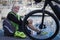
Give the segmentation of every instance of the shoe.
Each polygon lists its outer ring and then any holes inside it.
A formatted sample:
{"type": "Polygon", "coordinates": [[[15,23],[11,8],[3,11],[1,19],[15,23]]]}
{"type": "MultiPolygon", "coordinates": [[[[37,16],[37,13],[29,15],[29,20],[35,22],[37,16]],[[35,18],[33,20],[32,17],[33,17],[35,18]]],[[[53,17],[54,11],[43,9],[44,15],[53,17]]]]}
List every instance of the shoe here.
{"type": "Polygon", "coordinates": [[[44,35],[48,34],[48,32],[41,32],[42,35],[44,35]]]}
{"type": "Polygon", "coordinates": [[[26,34],[25,36],[24,32],[16,31],[14,35],[14,37],[26,38],[26,34]]]}

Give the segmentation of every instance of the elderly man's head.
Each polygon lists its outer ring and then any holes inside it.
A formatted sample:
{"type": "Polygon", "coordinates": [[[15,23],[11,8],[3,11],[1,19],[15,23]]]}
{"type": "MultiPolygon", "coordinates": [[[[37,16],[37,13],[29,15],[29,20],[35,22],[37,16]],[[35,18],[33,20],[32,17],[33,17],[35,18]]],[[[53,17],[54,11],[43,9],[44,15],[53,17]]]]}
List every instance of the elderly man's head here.
{"type": "Polygon", "coordinates": [[[19,11],[20,6],[19,5],[15,5],[12,7],[12,11],[16,13],[19,11]]]}

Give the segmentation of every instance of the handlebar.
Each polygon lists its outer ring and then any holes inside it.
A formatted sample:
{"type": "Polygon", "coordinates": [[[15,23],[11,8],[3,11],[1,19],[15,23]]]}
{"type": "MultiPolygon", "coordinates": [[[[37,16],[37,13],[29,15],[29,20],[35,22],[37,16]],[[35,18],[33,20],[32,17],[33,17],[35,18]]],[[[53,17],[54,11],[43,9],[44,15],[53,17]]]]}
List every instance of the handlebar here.
{"type": "Polygon", "coordinates": [[[48,2],[53,1],[57,3],[60,4],[60,1],[58,0],[44,0],[46,1],[50,1],[48,2]]]}
{"type": "MultiPolygon", "coordinates": [[[[46,1],[50,1],[48,2],[53,1],[57,3],[60,4],[60,1],[56,0],[44,0],[46,1]]],[[[34,0],[36,4],[37,3],[38,3],[42,1],[43,0],[34,0]]]]}
{"type": "Polygon", "coordinates": [[[34,0],[36,4],[37,3],[38,3],[42,1],[43,0],[34,0]]]}
{"type": "Polygon", "coordinates": [[[60,1],[56,0],[53,1],[57,3],[60,4],[60,1]]]}

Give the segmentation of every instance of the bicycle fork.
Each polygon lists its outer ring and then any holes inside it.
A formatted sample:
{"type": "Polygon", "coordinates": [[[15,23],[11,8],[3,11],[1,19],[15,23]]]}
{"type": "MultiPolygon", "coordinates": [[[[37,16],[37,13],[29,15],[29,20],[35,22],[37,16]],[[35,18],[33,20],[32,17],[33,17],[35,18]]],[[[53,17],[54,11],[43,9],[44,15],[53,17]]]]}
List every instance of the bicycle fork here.
{"type": "Polygon", "coordinates": [[[43,29],[47,27],[44,27],[44,23],[43,25],[44,21],[45,12],[44,14],[45,7],[47,6],[47,0],[46,0],[44,6],[42,10],[43,14],[42,15],[42,21],[40,25],[39,24],[39,29],[43,29]]]}

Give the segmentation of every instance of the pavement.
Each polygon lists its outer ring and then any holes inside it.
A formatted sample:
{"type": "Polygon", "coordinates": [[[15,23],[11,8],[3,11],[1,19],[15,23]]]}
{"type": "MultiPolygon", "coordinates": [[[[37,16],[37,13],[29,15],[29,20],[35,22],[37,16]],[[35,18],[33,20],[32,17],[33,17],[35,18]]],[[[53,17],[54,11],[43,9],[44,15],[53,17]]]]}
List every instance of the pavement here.
{"type": "MultiPolygon", "coordinates": [[[[2,29],[2,22],[0,22],[0,40],[32,40],[28,37],[24,39],[14,37],[10,37],[4,36],[4,31],[2,29]]],[[[60,40],[60,31],[58,34],[53,40],[60,40]]]]}
{"type": "MultiPolygon", "coordinates": [[[[28,36],[24,39],[21,38],[11,37],[4,36],[4,34],[2,30],[0,30],[0,40],[31,40],[28,36]]],[[[52,40],[60,40],[60,35],[59,34],[52,40]]]]}
{"type": "Polygon", "coordinates": [[[31,40],[31,39],[27,37],[27,38],[24,39],[12,37],[7,37],[3,36],[5,37],[0,37],[0,40],[31,40]]]}

